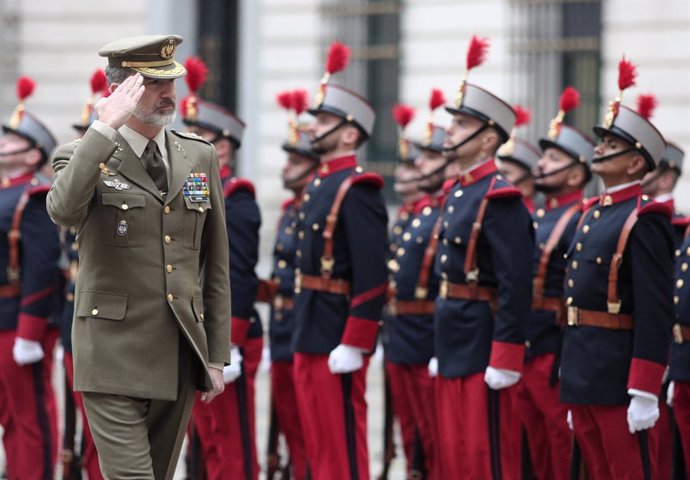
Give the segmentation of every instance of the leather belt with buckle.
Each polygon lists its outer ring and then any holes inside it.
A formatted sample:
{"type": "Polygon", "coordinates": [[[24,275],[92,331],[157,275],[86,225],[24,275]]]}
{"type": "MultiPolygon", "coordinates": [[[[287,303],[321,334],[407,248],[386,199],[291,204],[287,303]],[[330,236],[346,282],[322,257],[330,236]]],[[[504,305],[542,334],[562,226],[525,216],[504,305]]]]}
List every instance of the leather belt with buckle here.
{"type": "Polygon", "coordinates": [[[329,277],[325,277],[310,275],[305,275],[300,272],[296,272],[295,279],[295,292],[299,294],[302,289],[307,289],[341,295],[350,295],[350,284],[348,281],[341,279],[334,279],[329,277]]]}
{"type": "Polygon", "coordinates": [[[442,280],[440,285],[439,296],[444,299],[460,299],[478,301],[492,302],[496,300],[497,294],[495,289],[486,287],[482,287],[475,285],[459,284],[450,282],[446,280],[442,280]]]}
{"type": "Polygon", "coordinates": [[[678,324],[674,324],[673,329],[673,339],[676,344],[682,344],[686,342],[690,341],[690,326],[685,326],[678,324]]]}
{"type": "Polygon", "coordinates": [[[399,300],[393,299],[387,304],[388,313],[392,315],[432,315],[435,311],[435,300],[399,300]]]}
{"type": "Polygon", "coordinates": [[[572,327],[579,326],[587,326],[618,330],[633,330],[633,320],[631,315],[623,314],[612,314],[607,312],[601,311],[584,310],[570,305],[567,309],[567,325],[572,327]]]}

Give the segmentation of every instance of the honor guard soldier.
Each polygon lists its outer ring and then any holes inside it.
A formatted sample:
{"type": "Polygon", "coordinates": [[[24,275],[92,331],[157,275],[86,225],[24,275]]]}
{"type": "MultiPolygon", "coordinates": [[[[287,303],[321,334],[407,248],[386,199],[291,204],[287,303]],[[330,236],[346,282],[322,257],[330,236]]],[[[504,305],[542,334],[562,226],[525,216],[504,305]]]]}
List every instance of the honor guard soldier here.
{"type": "MultiPolygon", "coordinates": [[[[62,478],[68,480],[79,476],[82,465],[90,480],[99,480],[103,478],[99,468],[97,451],[89,427],[81,396],[78,392],[74,392],[74,376],[71,333],[73,320],[76,288],[75,283],[79,266],[77,227],[60,227],[61,251],[61,264],[65,284],[63,290],[64,294],[60,325],[60,337],[64,352],[64,363],[66,379],[65,407],[62,450],[60,454],[62,465],[62,478]],[[76,409],[82,413],[81,452],[75,451],[76,427],[76,409]]],[[[90,78],[91,93],[84,105],[79,122],[72,124],[80,139],[97,118],[94,104],[96,95],[104,95],[108,93],[107,79],[103,69],[97,69],[90,78]]]]}
{"type": "Polygon", "coordinates": [[[530,120],[530,112],[519,105],[515,105],[516,121],[509,140],[500,147],[497,153],[497,159],[500,160],[499,170],[511,184],[521,191],[525,205],[531,214],[535,211],[534,199],[535,191],[535,179],[532,173],[541,155],[537,148],[521,138],[517,138],[516,133],[518,127],[528,124],[530,120]]]}
{"type": "Polygon", "coordinates": [[[197,92],[205,80],[207,72],[206,66],[200,59],[192,57],[184,63],[190,73],[187,78],[191,95],[182,101],[181,109],[184,122],[192,133],[199,135],[214,146],[218,156],[225,200],[225,213],[229,243],[229,265],[232,306],[231,334],[232,342],[232,363],[224,368],[225,390],[214,404],[197,403],[194,412],[194,419],[201,441],[209,480],[228,478],[256,480],[259,472],[255,437],[255,393],[254,384],[263,346],[263,329],[254,305],[259,283],[255,268],[258,261],[259,233],[261,218],[253,184],[248,180],[236,177],[234,171],[234,155],[241,145],[245,124],[236,116],[217,105],[198,99],[197,92]]]}
{"type": "Polygon", "coordinates": [[[308,128],[313,150],[321,156],[316,175],[306,188],[298,214],[293,346],[297,400],[304,432],[310,475],[315,480],[342,478],[367,480],[369,476],[366,419],[365,384],[368,359],[365,355],[374,349],[387,288],[386,251],[387,247],[387,215],[381,191],[381,176],[364,172],[358,166],[355,152],[371,135],[375,118],[374,110],[365,99],[345,88],[327,83],[330,75],[344,68],[349,57],[349,48],[335,42],[330,48],[325,76],[317,93],[315,104],[309,111],[316,119],[308,128]]]}
{"type": "Polygon", "coordinates": [[[535,229],[535,247],[533,257],[533,292],[532,311],[527,323],[525,366],[519,388],[519,408],[522,418],[522,426],[526,432],[531,462],[536,478],[562,480],[569,479],[572,435],[565,420],[568,409],[558,398],[558,378],[563,327],[565,323],[565,300],[563,296],[566,261],[564,257],[573,238],[583,205],[583,188],[591,178],[589,164],[594,154],[594,144],[584,133],[564,123],[565,114],[579,106],[580,93],[572,87],[567,87],[560,97],[558,114],[551,122],[547,136],[539,141],[543,154],[535,166],[536,189],[544,194],[546,203],[533,214],[535,229]]]}
{"type": "Polygon", "coordinates": [[[590,475],[594,478],[612,478],[646,479],[657,478],[654,471],[655,431],[651,430],[659,416],[658,397],[668,356],[673,310],[672,278],[673,244],[669,208],[642,195],[640,182],[646,173],[655,169],[666,146],[663,137],[646,117],[620,104],[622,91],[635,84],[636,67],[624,59],[619,64],[619,94],[609,106],[603,125],[593,129],[602,142],[596,147],[591,169],[604,183],[604,193],[586,204],[568,253],[564,295],[567,307],[567,325],[564,336],[561,362],[560,399],[571,406],[573,430],[590,475]]]}
{"type": "Polygon", "coordinates": [[[53,478],[57,451],[57,407],[51,380],[54,348],[59,333],[51,318],[59,293],[60,284],[58,231],[46,212],[46,194],[50,185],[36,173],[45,164],[56,144],[53,135],[39,119],[25,109],[24,101],[33,93],[35,82],[27,77],[21,77],[16,84],[19,101],[8,122],[3,123],[0,141],[0,203],[1,215],[0,296],[0,422],[4,430],[3,438],[8,479],[39,480],[53,478]]]}
{"type": "MultiPolygon", "coordinates": [[[[520,379],[524,358],[524,327],[530,308],[530,260],[533,250],[532,222],[521,198],[521,192],[498,173],[494,157],[499,146],[507,140],[515,121],[515,112],[508,104],[489,92],[463,80],[454,103],[445,109],[454,116],[448,130],[443,150],[462,170],[449,192],[442,214],[435,268],[441,280],[434,321],[435,352],[438,359],[438,376],[436,380],[436,396],[442,478],[517,478],[519,471],[519,424],[514,405],[516,393],[514,386],[520,379]]],[[[485,58],[488,41],[473,36],[467,55],[467,71],[481,64],[485,58]]]]}
{"type": "Polygon", "coordinates": [[[145,35],[118,40],[102,47],[98,54],[108,59],[106,74],[112,94],[95,105],[98,116],[80,141],[62,146],[54,156],[55,182],[47,197],[48,211],[56,224],[78,227],[80,266],[76,282],[75,315],[73,326],[74,388],[81,392],[104,478],[172,478],[194,402],[196,388],[203,391],[202,400],[210,401],[224,390],[222,366],[230,361],[229,333],[230,301],[227,234],[217,156],[214,147],[198,137],[165,129],[175,118],[176,108],[174,80],[187,74],[185,68],[173,58],[182,37],[174,35],[145,35]]]}
{"type": "Polygon", "coordinates": [[[307,92],[303,90],[282,92],[279,96],[279,104],[294,115],[289,119],[287,140],[283,143],[282,148],[287,154],[286,162],[281,175],[284,188],[292,192],[294,197],[283,203],[277,229],[277,235],[273,252],[273,266],[272,281],[275,291],[272,302],[269,333],[271,362],[271,401],[276,423],[272,428],[283,433],[288,447],[293,477],[297,480],[305,480],[307,476],[307,465],[303,430],[300,421],[295,388],[292,340],[295,320],[293,316],[295,275],[295,254],[297,246],[297,217],[304,191],[319,164],[319,156],[312,151],[310,140],[304,124],[299,124],[299,116],[308,106],[307,92]]]}

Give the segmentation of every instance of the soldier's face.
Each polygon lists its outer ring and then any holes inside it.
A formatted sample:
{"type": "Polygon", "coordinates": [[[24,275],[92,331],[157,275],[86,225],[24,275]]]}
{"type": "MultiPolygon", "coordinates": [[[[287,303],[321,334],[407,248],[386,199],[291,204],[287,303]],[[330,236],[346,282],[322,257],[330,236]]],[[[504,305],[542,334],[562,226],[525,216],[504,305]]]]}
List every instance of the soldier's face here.
{"type": "Polygon", "coordinates": [[[624,175],[634,161],[634,157],[640,157],[634,152],[630,152],[601,162],[597,162],[597,158],[603,157],[621,152],[630,148],[630,144],[624,140],[616,136],[610,135],[605,135],[602,140],[595,148],[595,153],[591,169],[593,173],[602,176],[607,177],[624,175]]]}
{"type": "Polygon", "coordinates": [[[305,186],[309,178],[309,172],[313,171],[316,167],[318,162],[293,152],[290,152],[287,157],[287,161],[281,173],[284,188],[288,189],[297,190],[305,186]]]}
{"type": "Polygon", "coordinates": [[[424,149],[420,155],[416,160],[416,164],[418,168],[421,178],[418,183],[419,189],[424,191],[431,192],[436,191],[441,188],[447,174],[448,168],[442,168],[446,163],[446,159],[442,153],[424,149]]]}
{"type": "Polygon", "coordinates": [[[0,165],[4,168],[9,168],[27,165],[32,162],[33,157],[41,157],[37,149],[27,140],[23,137],[12,133],[6,133],[0,137],[0,165]]]}
{"type": "Polygon", "coordinates": [[[134,112],[134,116],[144,123],[163,127],[173,122],[176,114],[176,98],[174,80],[168,79],[160,79],[144,78],[145,91],[140,100],[134,112]]]}
{"type": "Polygon", "coordinates": [[[419,170],[415,164],[405,163],[399,163],[396,167],[394,173],[395,182],[394,183],[394,191],[402,198],[415,193],[418,191],[417,184],[414,180],[420,176],[419,170]]]}
{"type": "Polygon", "coordinates": [[[549,191],[562,188],[566,183],[572,169],[566,168],[574,162],[573,158],[560,150],[555,148],[547,148],[535,167],[534,174],[536,178],[536,187],[541,191],[549,191]]]}
{"type": "Polygon", "coordinates": [[[323,112],[316,113],[314,122],[311,123],[307,131],[312,142],[312,150],[318,154],[323,155],[332,152],[338,148],[342,127],[338,128],[335,127],[343,121],[338,116],[323,112]]]}
{"type": "MultiPolygon", "coordinates": [[[[444,148],[449,148],[460,143],[472,135],[483,126],[483,122],[472,116],[459,113],[453,115],[450,125],[446,131],[446,138],[444,142],[444,148]]],[[[468,155],[475,155],[480,149],[482,135],[480,134],[462,146],[452,151],[447,154],[452,157],[462,157],[468,155]]]]}

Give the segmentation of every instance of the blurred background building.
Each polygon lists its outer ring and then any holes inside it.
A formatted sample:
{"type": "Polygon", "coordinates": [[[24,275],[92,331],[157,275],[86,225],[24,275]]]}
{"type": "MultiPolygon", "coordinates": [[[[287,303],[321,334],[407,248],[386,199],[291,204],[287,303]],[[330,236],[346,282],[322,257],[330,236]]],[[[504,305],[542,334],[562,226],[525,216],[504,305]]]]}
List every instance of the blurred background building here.
{"type": "MultiPolygon", "coordinates": [[[[186,38],[177,55],[181,61],[192,53],[206,60],[211,72],[201,96],[224,105],[246,120],[248,127],[239,158],[239,173],[255,182],[264,217],[263,258],[267,258],[279,205],[286,196],[278,177],[284,158],[279,146],[286,134],[285,115],[274,102],[277,91],[302,87],[314,92],[321,75],[328,45],[334,38],[352,46],[353,60],[349,69],[334,80],[357,90],[371,100],[379,115],[373,137],[364,151],[367,167],[389,176],[394,167],[397,130],[390,116],[390,107],[399,100],[418,108],[418,119],[411,132],[421,132],[430,88],[441,88],[452,101],[464,71],[465,51],[473,33],[492,39],[487,64],[473,72],[470,79],[512,102],[527,106],[532,112],[532,123],[522,134],[533,142],[546,133],[549,121],[556,113],[559,94],[569,84],[581,90],[583,105],[571,120],[585,131],[601,119],[606,103],[615,93],[618,61],[623,53],[639,66],[638,86],[627,92],[623,102],[633,106],[638,93],[655,93],[660,103],[652,120],[667,138],[690,152],[690,2],[683,0],[381,0],[0,0],[0,114],[8,116],[15,104],[15,81],[19,75],[31,75],[39,85],[26,107],[40,116],[63,142],[74,136],[69,126],[77,120],[89,91],[90,74],[106,63],[96,54],[100,46],[119,37],[149,33],[180,33],[186,38]]],[[[677,192],[677,206],[690,212],[690,175],[685,175],[677,192]]],[[[178,83],[178,99],[186,94],[183,82],[178,83]]],[[[438,115],[437,123],[447,123],[448,118],[438,115]]],[[[395,201],[390,188],[386,191],[391,203],[395,201]]]]}

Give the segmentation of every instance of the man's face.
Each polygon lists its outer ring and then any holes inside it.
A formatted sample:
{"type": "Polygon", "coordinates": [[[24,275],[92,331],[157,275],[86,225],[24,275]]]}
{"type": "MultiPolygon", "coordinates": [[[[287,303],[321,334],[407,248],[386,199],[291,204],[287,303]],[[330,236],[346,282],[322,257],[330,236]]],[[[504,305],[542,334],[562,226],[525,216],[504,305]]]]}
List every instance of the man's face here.
{"type": "Polygon", "coordinates": [[[446,159],[443,154],[432,150],[424,149],[416,161],[420,176],[425,177],[418,182],[419,189],[424,191],[431,192],[438,190],[442,185],[446,177],[446,169],[441,168],[446,164],[446,159]]]}
{"type": "Polygon", "coordinates": [[[318,154],[323,155],[332,152],[338,148],[341,129],[341,127],[321,138],[323,135],[329,132],[335,127],[342,122],[341,118],[333,114],[322,112],[316,114],[314,122],[311,123],[307,130],[312,142],[312,150],[318,154]]]}
{"type": "MultiPolygon", "coordinates": [[[[472,135],[484,125],[479,119],[472,116],[460,113],[454,114],[449,127],[446,130],[446,138],[444,142],[444,148],[449,148],[463,141],[472,135]]],[[[482,135],[480,134],[464,145],[454,150],[447,153],[447,155],[453,158],[474,156],[480,149],[482,135]]]]}
{"type": "Polygon", "coordinates": [[[294,152],[289,152],[281,174],[284,188],[289,189],[299,189],[306,185],[309,178],[308,172],[314,169],[317,165],[318,161],[309,158],[294,152]]]}
{"type": "Polygon", "coordinates": [[[134,115],[138,120],[149,125],[153,125],[163,127],[174,121],[176,113],[176,98],[174,80],[170,79],[160,79],[144,78],[144,82],[145,90],[135,110],[134,115]]]}
{"type": "Polygon", "coordinates": [[[37,156],[40,157],[40,154],[36,148],[32,146],[28,140],[21,136],[9,132],[4,134],[0,138],[0,165],[6,168],[10,168],[27,165],[27,162],[33,161],[37,156]]]}
{"type": "Polygon", "coordinates": [[[575,162],[573,158],[564,152],[556,148],[550,147],[545,149],[544,153],[537,163],[535,170],[536,181],[536,186],[538,190],[546,192],[555,191],[559,190],[565,186],[568,178],[571,173],[571,169],[567,167],[575,162]],[[548,176],[540,178],[543,174],[548,176]],[[550,174],[557,171],[559,173],[550,174]]]}
{"type": "Polygon", "coordinates": [[[234,157],[234,147],[228,138],[224,137],[218,138],[218,134],[214,131],[194,125],[187,126],[187,131],[195,134],[201,137],[208,142],[214,145],[218,158],[220,167],[222,168],[226,165],[231,165],[234,157]]]}
{"type": "Polygon", "coordinates": [[[402,198],[415,193],[418,191],[417,185],[415,179],[420,176],[420,172],[414,163],[404,162],[406,163],[399,163],[396,167],[394,173],[394,191],[402,198]]]}
{"type": "Polygon", "coordinates": [[[630,152],[602,162],[596,162],[597,158],[606,156],[627,150],[631,147],[628,142],[616,136],[605,134],[601,142],[594,149],[595,154],[591,169],[593,173],[602,176],[617,176],[625,174],[632,161],[632,157],[638,154],[634,152],[630,152]]]}

